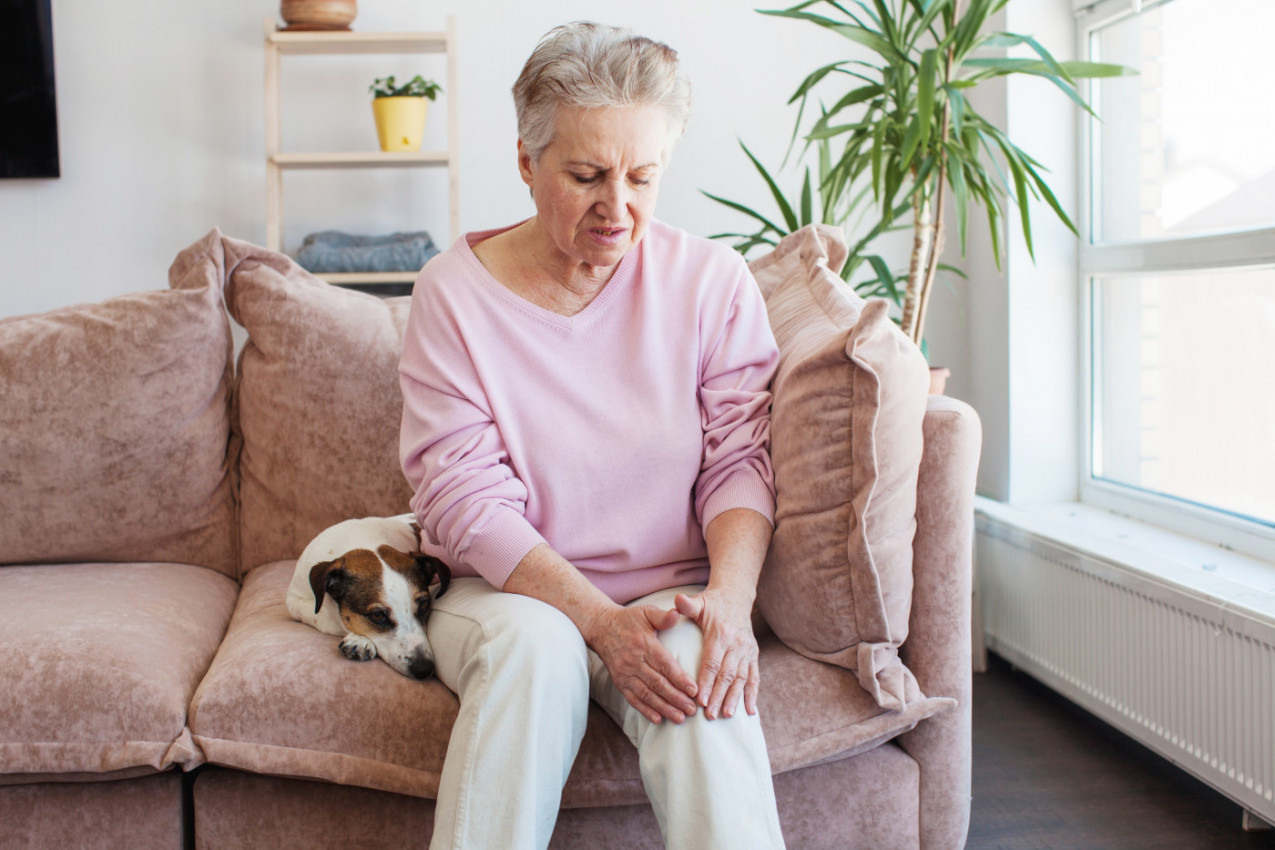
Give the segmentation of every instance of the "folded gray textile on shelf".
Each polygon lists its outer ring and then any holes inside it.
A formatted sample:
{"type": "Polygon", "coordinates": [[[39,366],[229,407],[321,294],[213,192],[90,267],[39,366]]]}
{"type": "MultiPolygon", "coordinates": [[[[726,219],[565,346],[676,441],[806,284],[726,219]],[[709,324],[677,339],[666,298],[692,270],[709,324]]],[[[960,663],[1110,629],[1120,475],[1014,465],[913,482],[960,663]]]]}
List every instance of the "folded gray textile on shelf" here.
{"type": "Polygon", "coordinates": [[[314,233],[306,236],[297,255],[297,264],[314,273],[388,272],[417,271],[438,252],[428,232],[401,232],[378,236],[355,235],[333,230],[314,233]]]}

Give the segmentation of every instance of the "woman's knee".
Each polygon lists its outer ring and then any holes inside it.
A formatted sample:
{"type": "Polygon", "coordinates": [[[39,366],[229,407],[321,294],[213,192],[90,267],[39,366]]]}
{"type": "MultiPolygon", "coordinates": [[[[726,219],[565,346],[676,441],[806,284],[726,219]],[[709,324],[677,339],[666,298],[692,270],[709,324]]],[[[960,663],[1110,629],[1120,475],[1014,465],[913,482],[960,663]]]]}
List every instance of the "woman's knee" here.
{"type": "Polygon", "coordinates": [[[698,677],[704,642],[703,633],[697,624],[685,617],[681,617],[674,628],[659,632],[658,637],[661,643],[687,673],[693,677],[698,677]]]}
{"type": "MultiPolygon", "coordinates": [[[[674,628],[659,632],[658,638],[663,645],[692,677],[698,676],[704,641],[704,636],[698,625],[686,617],[681,617],[674,628]]],[[[629,605],[652,605],[658,608],[667,609],[674,607],[676,596],[680,594],[693,595],[702,591],[704,587],[696,585],[689,585],[661,590],[633,601],[629,605]]]]}

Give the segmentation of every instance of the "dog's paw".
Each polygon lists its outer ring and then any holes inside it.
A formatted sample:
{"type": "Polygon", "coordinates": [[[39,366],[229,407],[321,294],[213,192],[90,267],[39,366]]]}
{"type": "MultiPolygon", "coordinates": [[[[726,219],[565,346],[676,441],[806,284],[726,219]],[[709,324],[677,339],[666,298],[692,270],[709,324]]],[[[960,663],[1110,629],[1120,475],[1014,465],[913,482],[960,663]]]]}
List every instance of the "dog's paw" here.
{"type": "Polygon", "coordinates": [[[365,661],[376,658],[377,651],[372,641],[365,637],[351,632],[347,634],[340,642],[339,647],[343,655],[350,660],[365,661]]]}

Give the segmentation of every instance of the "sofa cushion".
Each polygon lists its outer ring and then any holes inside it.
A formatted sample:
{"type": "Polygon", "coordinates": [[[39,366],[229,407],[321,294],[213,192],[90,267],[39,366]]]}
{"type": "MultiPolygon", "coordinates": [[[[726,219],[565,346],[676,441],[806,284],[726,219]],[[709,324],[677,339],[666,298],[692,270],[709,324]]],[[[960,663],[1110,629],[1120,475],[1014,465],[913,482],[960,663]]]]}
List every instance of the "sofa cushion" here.
{"type": "Polygon", "coordinates": [[[410,298],[385,299],[329,285],[300,268],[289,257],[213,233],[205,238],[217,240],[225,254],[227,308],[250,335],[239,360],[234,428],[243,440],[240,467],[240,563],[244,573],[260,564],[296,557],[319,531],[344,519],[373,515],[390,516],[410,511],[411,490],[400,468],[398,444],[402,405],[397,370],[410,298]]]}
{"type": "Polygon", "coordinates": [[[921,353],[888,318],[886,301],[860,299],[836,274],[847,256],[840,230],[811,225],[783,239],[774,251],[750,265],[766,299],[769,318],[780,349],[780,362],[773,383],[771,450],[777,489],[776,525],[772,546],[757,589],[761,614],[783,641],[806,656],[855,670],[862,685],[884,707],[899,711],[920,691],[896,654],[907,633],[912,591],[912,545],[915,528],[916,485],[922,450],[922,425],[927,399],[928,367],[921,353]]]}
{"type": "Polygon", "coordinates": [[[21,564],[90,561],[170,561],[202,565],[234,575],[234,562],[229,405],[231,380],[231,335],[222,303],[221,275],[205,273],[195,256],[183,255],[170,271],[170,290],[148,291],[36,315],[0,319],[0,498],[0,562],[21,564]]]}
{"type": "Polygon", "coordinates": [[[293,560],[260,566],[245,577],[239,602],[221,647],[190,708],[193,737],[212,763],[276,775],[318,779],[431,798],[436,792],[439,772],[459,706],[455,696],[437,680],[420,682],[401,675],[379,661],[360,663],[347,660],[338,649],[338,639],[290,618],[284,598],[294,570],[293,560]]]}
{"type": "MultiPolygon", "coordinates": [[[[435,797],[452,726],[458,711],[457,698],[437,680],[421,682],[402,676],[381,662],[357,663],[346,660],[337,649],[338,639],[289,618],[284,600],[295,562],[285,561],[259,567],[246,576],[239,603],[221,649],[191,704],[191,726],[196,742],[211,763],[263,774],[323,780],[427,798],[435,797]]],[[[923,699],[918,693],[903,712],[884,711],[847,670],[801,657],[772,636],[763,638],[761,712],[773,770],[780,772],[847,756],[875,746],[954,704],[948,699],[923,699]]],[[[632,744],[598,706],[590,705],[587,735],[563,794],[564,807],[638,804],[646,801],[632,744]]]]}
{"type": "Polygon", "coordinates": [[[0,782],[58,778],[77,779],[161,770],[176,764],[191,768],[203,761],[187,729],[187,707],[201,678],[212,660],[231,615],[238,589],[233,580],[210,569],[180,564],[128,563],[89,563],[51,566],[15,566],[0,568],[0,753],[0,782]]]}

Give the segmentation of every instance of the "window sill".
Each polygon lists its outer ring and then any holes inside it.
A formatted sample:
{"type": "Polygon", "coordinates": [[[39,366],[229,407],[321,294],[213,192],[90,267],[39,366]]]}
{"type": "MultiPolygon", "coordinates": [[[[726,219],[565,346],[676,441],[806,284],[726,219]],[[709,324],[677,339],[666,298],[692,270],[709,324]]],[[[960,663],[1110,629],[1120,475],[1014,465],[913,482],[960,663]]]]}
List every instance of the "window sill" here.
{"type": "Polygon", "coordinates": [[[1078,502],[1017,504],[1005,503],[979,496],[975,503],[976,515],[1016,529],[1091,558],[1111,563],[1151,580],[1182,590],[1220,609],[1242,613],[1275,626],[1275,563],[1251,557],[1172,531],[1078,502]]]}

